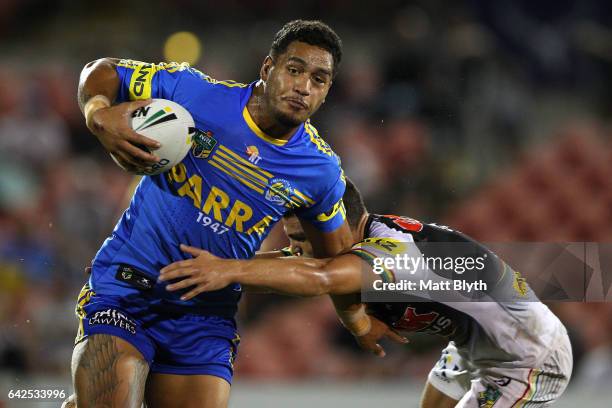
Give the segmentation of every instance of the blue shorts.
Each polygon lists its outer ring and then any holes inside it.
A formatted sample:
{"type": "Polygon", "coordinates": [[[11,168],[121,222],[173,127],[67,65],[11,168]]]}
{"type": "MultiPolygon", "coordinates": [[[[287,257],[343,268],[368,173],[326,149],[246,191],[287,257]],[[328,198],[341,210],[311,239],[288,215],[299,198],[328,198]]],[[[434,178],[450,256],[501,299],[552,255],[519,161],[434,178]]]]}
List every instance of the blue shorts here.
{"type": "Polygon", "coordinates": [[[231,384],[233,373],[233,364],[240,340],[234,320],[216,316],[206,316],[191,313],[167,312],[159,308],[143,307],[143,302],[132,302],[120,297],[96,295],[87,283],[79,295],[76,308],[76,313],[79,320],[79,328],[75,344],[84,340],[87,336],[95,334],[106,334],[118,337],[130,343],[142,354],[149,364],[150,372],[181,375],[211,375],[222,378],[231,384]]]}

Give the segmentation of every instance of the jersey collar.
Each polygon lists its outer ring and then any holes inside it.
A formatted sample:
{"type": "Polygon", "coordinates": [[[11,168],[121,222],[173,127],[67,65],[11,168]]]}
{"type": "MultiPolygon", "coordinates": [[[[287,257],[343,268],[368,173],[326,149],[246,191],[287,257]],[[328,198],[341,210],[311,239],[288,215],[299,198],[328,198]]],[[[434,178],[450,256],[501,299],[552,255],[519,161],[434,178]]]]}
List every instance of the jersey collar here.
{"type": "Polygon", "coordinates": [[[252,94],[254,88],[259,81],[255,81],[249,84],[242,95],[240,100],[242,111],[242,115],[245,122],[251,131],[259,138],[275,146],[284,146],[290,143],[292,143],[300,139],[301,136],[304,132],[305,126],[304,122],[300,125],[292,136],[288,140],[275,138],[267,134],[256,124],[247,108],[248,101],[252,94]]]}
{"type": "Polygon", "coordinates": [[[242,113],[244,119],[250,129],[260,138],[267,142],[277,146],[283,146],[289,141],[284,139],[278,139],[268,135],[262,130],[258,126],[254,121],[249,112],[245,103],[242,113]]]}

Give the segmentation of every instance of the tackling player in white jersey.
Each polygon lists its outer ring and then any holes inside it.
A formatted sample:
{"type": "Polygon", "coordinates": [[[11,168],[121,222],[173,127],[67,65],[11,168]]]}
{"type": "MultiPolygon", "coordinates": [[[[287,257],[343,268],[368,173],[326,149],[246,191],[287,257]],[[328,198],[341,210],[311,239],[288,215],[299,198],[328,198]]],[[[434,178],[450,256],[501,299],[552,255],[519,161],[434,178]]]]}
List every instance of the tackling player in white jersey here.
{"type": "MultiPolygon", "coordinates": [[[[349,181],[343,198],[347,211],[347,217],[357,244],[348,253],[324,260],[301,257],[245,261],[223,260],[195,248],[187,248],[195,258],[170,265],[162,270],[161,280],[182,279],[168,286],[169,291],[193,287],[187,298],[206,291],[219,289],[233,282],[267,288],[281,293],[305,296],[357,293],[376,282],[426,281],[443,282],[451,278],[442,268],[429,266],[416,271],[383,268],[376,273],[370,273],[384,264],[384,260],[406,254],[410,257],[436,257],[453,247],[436,245],[432,243],[452,243],[460,247],[463,254],[484,254],[485,273],[477,275],[490,287],[475,295],[459,291],[433,295],[431,290],[415,290],[412,299],[403,298],[400,302],[371,302],[367,304],[368,312],[397,330],[441,335],[450,341],[440,359],[430,372],[421,403],[421,408],[470,407],[542,407],[553,403],[566,388],[572,371],[572,352],[566,329],[556,316],[540,302],[521,276],[485,247],[463,234],[443,226],[427,224],[405,217],[368,214],[357,189],[349,181]]],[[[362,345],[388,334],[388,328],[376,320],[370,320],[364,312],[351,317],[357,341],[362,345]]],[[[295,252],[309,253],[309,245],[296,220],[287,219],[284,225],[295,252]]],[[[458,255],[450,249],[449,257],[458,255]]],[[[463,274],[465,280],[472,279],[463,274]]]]}

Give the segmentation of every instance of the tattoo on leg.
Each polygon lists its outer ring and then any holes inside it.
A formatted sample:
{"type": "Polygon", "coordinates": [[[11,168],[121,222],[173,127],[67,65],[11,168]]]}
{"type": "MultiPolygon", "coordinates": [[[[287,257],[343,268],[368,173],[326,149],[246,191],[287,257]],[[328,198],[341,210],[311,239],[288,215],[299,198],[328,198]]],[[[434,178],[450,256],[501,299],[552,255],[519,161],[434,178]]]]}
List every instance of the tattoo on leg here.
{"type": "Polygon", "coordinates": [[[148,365],[144,360],[133,359],[133,371],[127,373],[129,378],[119,378],[117,364],[123,357],[127,357],[126,352],[119,349],[116,337],[107,335],[95,335],[88,338],[87,348],[82,355],[79,366],[83,369],[86,380],[82,391],[92,406],[103,408],[116,406],[123,407],[139,407],[142,400],[144,385],[148,371],[148,365]],[[121,396],[122,400],[118,401],[118,391],[126,394],[121,396]],[[127,389],[118,390],[123,384],[127,384],[127,389]]]}
{"type": "Polygon", "coordinates": [[[146,381],[148,375],[149,367],[147,363],[143,360],[138,360],[135,365],[134,370],[133,380],[131,384],[130,383],[128,398],[131,404],[139,404],[143,402],[144,398],[144,393],[146,381]]]}
{"type": "Polygon", "coordinates": [[[85,392],[86,398],[94,404],[105,403],[110,407],[112,403],[112,397],[119,384],[116,371],[116,365],[122,353],[118,350],[115,337],[104,335],[93,335],[88,340],[87,349],[84,353],[80,362],[81,367],[87,371],[87,380],[85,392]]]}

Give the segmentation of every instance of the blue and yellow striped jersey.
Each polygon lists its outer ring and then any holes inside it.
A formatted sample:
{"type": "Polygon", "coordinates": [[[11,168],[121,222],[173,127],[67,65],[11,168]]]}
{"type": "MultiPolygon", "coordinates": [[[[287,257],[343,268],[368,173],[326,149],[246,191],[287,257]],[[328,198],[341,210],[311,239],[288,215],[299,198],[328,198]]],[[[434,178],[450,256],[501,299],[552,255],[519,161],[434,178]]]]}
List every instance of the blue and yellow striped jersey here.
{"type": "MultiPolygon", "coordinates": [[[[187,256],[178,249],[180,243],[202,248],[224,258],[251,258],[274,224],[290,209],[322,231],[327,232],[337,229],[346,219],[341,199],[345,186],[339,158],[309,122],[304,123],[288,141],[273,138],[265,134],[253,121],[246,107],[255,83],[249,85],[228,81],[218,81],[185,64],[152,64],[122,59],[116,68],[121,82],[117,102],[153,97],[172,100],[182,105],[192,114],[196,127],[192,149],[183,161],[167,173],[144,177],[138,186],[130,204],[110,236],[104,243],[95,258],[90,283],[95,293],[122,296],[137,292],[134,287],[116,278],[117,268],[123,264],[130,265],[155,280],[161,268],[187,256]]],[[[201,295],[189,304],[200,308],[214,308],[234,309],[239,297],[240,287],[230,287],[221,291],[201,295]]],[[[179,305],[186,305],[178,299],[180,295],[167,292],[162,285],[154,285],[160,299],[179,305]]]]}

